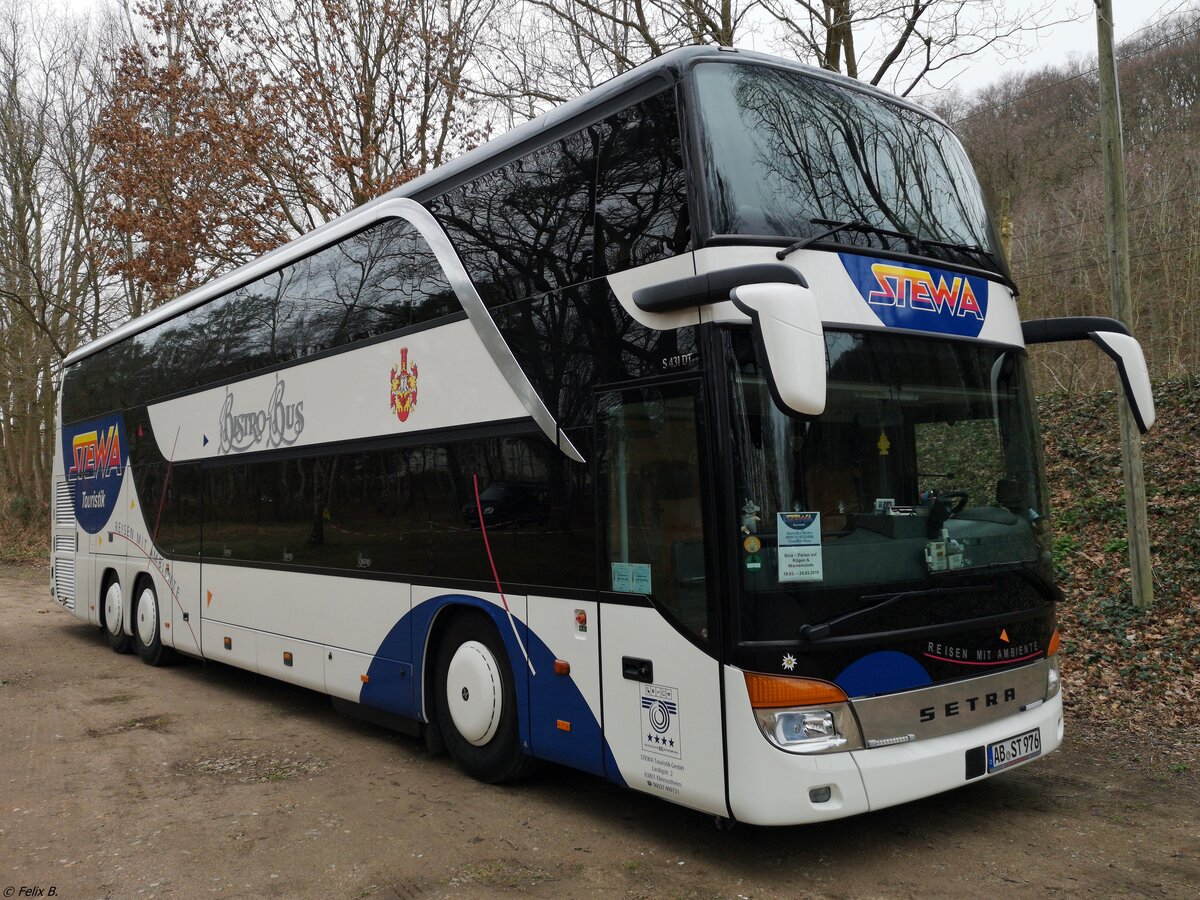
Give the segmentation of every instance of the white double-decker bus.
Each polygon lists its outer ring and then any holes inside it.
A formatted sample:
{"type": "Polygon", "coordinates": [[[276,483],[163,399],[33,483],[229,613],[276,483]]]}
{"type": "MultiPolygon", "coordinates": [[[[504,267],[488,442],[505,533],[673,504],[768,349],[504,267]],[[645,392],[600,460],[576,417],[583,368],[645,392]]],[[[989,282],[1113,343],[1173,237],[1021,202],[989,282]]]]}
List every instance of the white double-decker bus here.
{"type": "Polygon", "coordinates": [[[1025,356],[1028,342],[1092,339],[1116,360],[1139,423],[1150,426],[1154,408],[1140,348],[1119,323],[1104,319],[1019,321],[1011,279],[967,158],[948,127],[917,107],[848,79],[753,53],[697,48],[672,52],[109,334],[66,359],[55,466],[52,588],[59,603],[153,666],[178,653],[227,663],[330,694],[345,707],[427,736],[476,778],[503,782],[545,759],[726,819],[765,824],[814,822],[879,808],[971,783],[1055,750],[1063,735],[1047,496],[1025,356]]]}

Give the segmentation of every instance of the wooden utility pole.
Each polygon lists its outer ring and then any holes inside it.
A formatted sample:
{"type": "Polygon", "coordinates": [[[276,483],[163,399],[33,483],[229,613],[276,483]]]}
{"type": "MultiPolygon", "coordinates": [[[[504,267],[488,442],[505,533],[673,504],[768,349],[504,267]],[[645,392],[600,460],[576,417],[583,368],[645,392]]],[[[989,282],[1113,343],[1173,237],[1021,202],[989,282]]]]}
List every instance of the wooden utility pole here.
{"type": "Polygon", "coordinates": [[[1002,249],[1006,260],[1011,260],[1011,242],[1014,230],[1014,226],[1010,214],[1010,192],[1006,189],[1002,195],[1000,219],[1000,237],[1002,249]]]}
{"type": "MultiPolygon", "coordinates": [[[[1129,327],[1133,319],[1129,255],[1129,239],[1119,95],[1113,40],[1112,0],[1094,0],[1097,11],[1098,57],[1100,91],[1101,135],[1106,187],[1106,211],[1109,251],[1109,269],[1113,315],[1129,327]]],[[[1126,496],[1128,546],[1133,604],[1138,609],[1148,609],[1153,603],[1153,587],[1140,433],[1122,390],[1119,385],[1117,390],[1126,496]]]]}

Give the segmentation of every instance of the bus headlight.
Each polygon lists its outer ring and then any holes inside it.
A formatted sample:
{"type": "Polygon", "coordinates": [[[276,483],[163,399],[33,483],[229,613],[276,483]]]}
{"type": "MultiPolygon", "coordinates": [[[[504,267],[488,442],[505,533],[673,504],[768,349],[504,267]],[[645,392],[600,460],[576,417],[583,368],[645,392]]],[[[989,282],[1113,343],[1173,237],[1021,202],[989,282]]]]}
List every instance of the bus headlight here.
{"type": "Polygon", "coordinates": [[[811,754],[861,749],[863,745],[860,729],[845,693],[834,684],[817,680],[745,673],[746,684],[752,708],[761,731],[772,744],[788,752],[811,754]]]}
{"type": "Polygon", "coordinates": [[[1045,698],[1048,701],[1059,693],[1061,688],[1061,681],[1059,663],[1059,657],[1056,655],[1049,658],[1049,664],[1047,670],[1047,682],[1045,698]]]}
{"type": "Polygon", "coordinates": [[[861,736],[854,716],[847,703],[822,708],[786,709],[759,709],[755,711],[759,726],[769,741],[784,750],[797,753],[822,753],[858,749],[862,747],[861,736]]]}
{"type": "Polygon", "coordinates": [[[1047,672],[1047,681],[1045,699],[1048,701],[1059,693],[1061,689],[1061,680],[1059,651],[1061,642],[1059,631],[1055,629],[1051,637],[1047,650],[1048,667],[1047,672]]]}

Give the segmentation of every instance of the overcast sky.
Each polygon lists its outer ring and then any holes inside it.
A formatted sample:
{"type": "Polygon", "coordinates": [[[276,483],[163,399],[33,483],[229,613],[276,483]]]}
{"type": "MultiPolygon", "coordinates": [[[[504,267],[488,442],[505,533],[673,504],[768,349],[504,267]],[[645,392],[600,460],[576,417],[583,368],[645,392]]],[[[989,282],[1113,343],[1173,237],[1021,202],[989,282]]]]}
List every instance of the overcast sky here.
{"type": "MultiPolygon", "coordinates": [[[[1091,0],[1079,0],[1073,5],[1086,16],[1082,21],[1057,26],[1040,34],[1037,46],[1032,48],[1023,60],[1001,60],[994,57],[986,58],[965,67],[953,83],[965,91],[984,86],[998,79],[1007,72],[1029,70],[1065,61],[1074,56],[1095,56],[1097,45],[1095,8],[1091,0]]],[[[1186,0],[1113,0],[1114,33],[1118,44],[1134,32],[1189,4],[1186,0]]],[[[1014,0],[997,0],[1005,5],[1016,6],[1014,0]]],[[[1068,9],[1071,4],[1056,0],[1056,4],[1068,9]]]]}
{"type": "MultiPolygon", "coordinates": [[[[991,83],[1007,73],[1026,71],[1065,61],[1074,56],[1094,56],[1096,49],[1095,9],[1093,0],[1050,0],[1064,17],[1072,8],[1083,16],[1082,20],[1042,30],[1022,58],[1004,60],[993,54],[985,54],[962,64],[955,70],[949,70],[935,82],[939,86],[948,83],[967,93],[991,83]]],[[[1150,23],[1161,19],[1173,12],[1191,5],[1196,0],[1112,0],[1114,8],[1114,24],[1117,43],[1150,23]]],[[[75,11],[95,9],[103,0],[51,0],[75,11]]],[[[771,52],[768,43],[756,35],[748,34],[737,42],[739,46],[771,52]]],[[[1016,9],[1027,8],[1039,0],[993,0],[997,4],[1016,9]]],[[[925,94],[928,89],[917,88],[916,95],[925,94]]]]}
{"type": "MultiPolygon", "coordinates": [[[[919,102],[931,93],[930,87],[952,86],[968,94],[991,83],[1008,73],[1018,73],[1064,62],[1075,56],[1095,57],[1097,43],[1094,1],[1090,0],[1051,0],[1054,8],[1050,18],[1066,18],[1075,9],[1081,20],[1042,29],[1034,39],[1027,40],[1027,50],[1021,57],[1005,59],[995,52],[988,52],[943,70],[930,83],[919,86],[913,96],[919,102]]],[[[1152,22],[1160,20],[1171,13],[1194,4],[1195,0],[1113,0],[1115,36],[1117,43],[1152,22]]],[[[766,26],[747,28],[737,45],[747,48],[772,52],[766,26]]],[[[996,4],[1018,10],[1038,4],[1038,0],[995,0],[996,4]]]]}

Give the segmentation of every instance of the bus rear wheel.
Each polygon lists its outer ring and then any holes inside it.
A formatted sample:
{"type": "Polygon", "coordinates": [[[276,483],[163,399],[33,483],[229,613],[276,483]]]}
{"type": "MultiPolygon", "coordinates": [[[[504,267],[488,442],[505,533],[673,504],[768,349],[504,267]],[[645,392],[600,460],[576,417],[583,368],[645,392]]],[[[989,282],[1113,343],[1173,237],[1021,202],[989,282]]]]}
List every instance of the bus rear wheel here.
{"type": "Polygon", "coordinates": [[[103,599],[103,622],[110,646],[115,652],[123,654],[131,651],[133,647],[132,638],[123,632],[123,593],[119,580],[115,575],[111,575],[105,584],[103,599]]]}
{"type": "Polygon", "coordinates": [[[152,666],[162,666],[170,662],[173,656],[173,651],[161,642],[161,617],[155,589],[150,579],[144,579],[136,590],[132,614],[134,629],[134,641],[138,654],[145,663],[152,666]]]}
{"type": "Polygon", "coordinates": [[[520,748],[515,684],[508,658],[501,639],[493,624],[481,613],[459,614],[448,627],[441,640],[435,666],[434,697],[438,726],[451,757],[472,776],[487,783],[501,783],[519,778],[531,771],[534,762],[520,748]]]}

